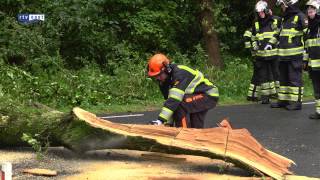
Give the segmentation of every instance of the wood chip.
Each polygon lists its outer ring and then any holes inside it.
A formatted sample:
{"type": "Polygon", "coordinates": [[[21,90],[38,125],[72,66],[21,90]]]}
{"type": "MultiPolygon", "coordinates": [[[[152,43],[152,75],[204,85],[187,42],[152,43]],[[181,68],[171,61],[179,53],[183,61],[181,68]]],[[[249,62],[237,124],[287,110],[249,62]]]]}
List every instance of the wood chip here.
{"type": "Polygon", "coordinates": [[[43,169],[35,168],[33,169],[24,169],[23,172],[24,173],[35,175],[42,176],[57,176],[57,171],[50,170],[48,169],[43,169]]]}

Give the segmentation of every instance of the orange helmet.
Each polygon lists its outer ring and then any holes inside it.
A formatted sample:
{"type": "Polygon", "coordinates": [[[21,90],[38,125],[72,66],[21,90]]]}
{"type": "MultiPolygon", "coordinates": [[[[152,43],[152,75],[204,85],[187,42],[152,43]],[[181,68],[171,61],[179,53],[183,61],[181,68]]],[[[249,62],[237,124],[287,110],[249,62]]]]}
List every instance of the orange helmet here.
{"type": "Polygon", "coordinates": [[[148,76],[153,77],[159,75],[165,66],[166,65],[170,63],[169,59],[163,54],[159,53],[160,54],[156,54],[149,59],[148,64],[148,76]]]}

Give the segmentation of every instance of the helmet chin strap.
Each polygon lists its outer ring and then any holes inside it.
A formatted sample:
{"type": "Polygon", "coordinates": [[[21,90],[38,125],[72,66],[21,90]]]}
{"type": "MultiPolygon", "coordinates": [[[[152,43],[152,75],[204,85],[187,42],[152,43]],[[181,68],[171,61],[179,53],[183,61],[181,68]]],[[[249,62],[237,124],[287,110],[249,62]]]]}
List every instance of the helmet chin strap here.
{"type": "Polygon", "coordinates": [[[169,74],[171,73],[172,69],[169,64],[165,64],[164,62],[163,66],[164,64],[165,70],[163,70],[169,74]]]}

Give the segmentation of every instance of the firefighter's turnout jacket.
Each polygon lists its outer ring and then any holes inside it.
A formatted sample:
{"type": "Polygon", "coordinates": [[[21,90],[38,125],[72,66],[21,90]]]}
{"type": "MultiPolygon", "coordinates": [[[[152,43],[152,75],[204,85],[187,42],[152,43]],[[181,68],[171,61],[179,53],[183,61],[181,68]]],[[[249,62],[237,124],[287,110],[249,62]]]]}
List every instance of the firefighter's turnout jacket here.
{"type": "Polygon", "coordinates": [[[165,82],[158,84],[160,85],[160,89],[163,95],[166,100],[159,115],[158,119],[166,122],[170,121],[175,111],[176,111],[180,104],[184,99],[185,95],[200,94],[206,94],[217,99],[218,100],[219,95],[218,88],[212,83],[207,79],[204,76],[200,71],[192,69],[186,66],[182,65],[170,64],[169,67],[169,76],[165,82]]]}
{"type": "Polygon", "coordinates": [[[307,62],[310,77],[312,81],[314,90],[314,95],[316,103],[316,113],[320,115],[320,16],[316,15],[315,19],[309,20],[308,28],[305,37],[305,49],[306,53],[304,59],[305,62],[307,62]]]}
{"type": "Polygon", "coordinates": [[[303,33],[306,27],[306,22],[305,15],[296,7],[292,7],[286,11],[282,19],[282,25],[280,34],[278,39],[279,41],[279,46],[278,53],[279,57],[280,81],[280,89],[278,95],[278,99],[281,101],[288,101],[301,102],[303,93],[302,74],[302,63],[304,51],[303,33]]]}
{"type": "Polygon", "coordinates": [[[245,44],[245,48],[250,48],[252,53],[256,60],[261,62],[254,62],[254,72],[253,76],[252,81],[249,88],[248,97],[258,98],[261,95],[271,95],[276,94],[276,87],[279,86],[278,77],[278,71],[278,67],[273,66],[277,60],[278,56],[278,51],[277,47],[278,41],[277,39],[279,35],[281,21],[279,17],[273,16],[269,16],[262,25],[259,21],[256,21],[251,29],[246,31],[244,34],[245,44]],[[270,50],[264,50],[264,47],[268,44],[272,45],[273,48],[270,50]],[[264,67],[257,67],[259,66],[266,66],[264,67]]]}
{"type": "MultiPolygon", "coordinates": [[[[260,97],[260,86],[258,86],[257,75],[256,70],[255,61],[253,60],[253,72],[249,88],[247,96],[247,99],[251,101],[258,100],[260,97]]],[[[252,29],[247,29],[249,30],[246,30],[243,36],[244,40],[245,48],[250,50],[251,54],[253,59],[255,58],[255,51],[253,51],[252,47],[252,43],[254,40],[254,36],[252,36],[252,29]]]]}

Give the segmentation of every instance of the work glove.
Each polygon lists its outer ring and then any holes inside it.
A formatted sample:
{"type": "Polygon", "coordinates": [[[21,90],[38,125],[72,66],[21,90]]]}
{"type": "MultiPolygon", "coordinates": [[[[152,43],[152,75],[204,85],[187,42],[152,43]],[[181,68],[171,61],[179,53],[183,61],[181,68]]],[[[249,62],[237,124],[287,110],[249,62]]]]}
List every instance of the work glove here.
{"type": "Polygon", "coordinates": [[[150,121],[149,124],[154,125],[162,125],[163,123],[163,121],[157,119],[157,120],[150,121]]]}
{"type": "Polygon", "coordinates": [[[272,48],[273,48],[271,44],[267,44],[264,48],[264,50],[272,50],[272,48]]]}

